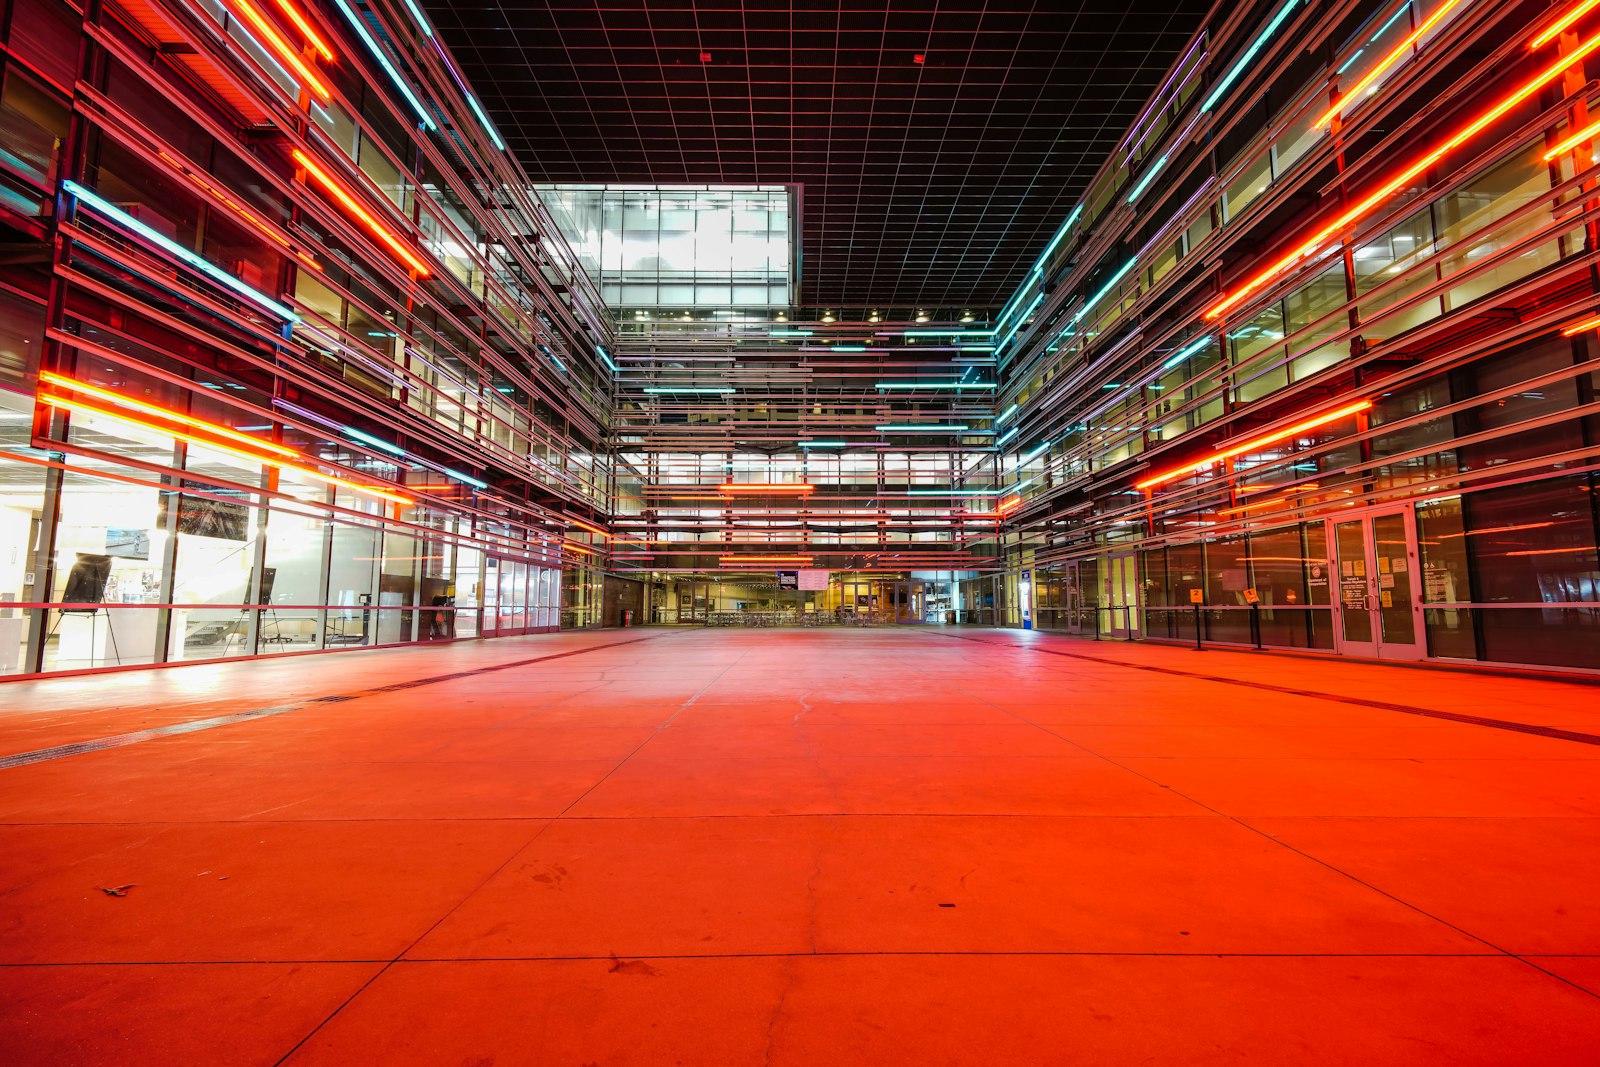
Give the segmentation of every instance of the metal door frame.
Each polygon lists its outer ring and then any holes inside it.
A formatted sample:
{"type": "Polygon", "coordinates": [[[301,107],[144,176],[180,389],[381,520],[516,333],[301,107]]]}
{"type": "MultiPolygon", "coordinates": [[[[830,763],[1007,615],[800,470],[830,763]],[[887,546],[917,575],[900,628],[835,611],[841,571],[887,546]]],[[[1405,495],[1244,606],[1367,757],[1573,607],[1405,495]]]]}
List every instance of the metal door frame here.
{"type": "Polygon", "coordinates": [[[1421,587],[1420,548],[1414,507],[1409,504],[1376,507],[1326,519],[1325,540],[1332,595],[1335,649],[1339,654],[1411,661],[1425,659],[1428,653],[1421,587]],[[1376,520],[1396,516],[1402,519],[1405,542],[1402,555],[1407,564],[1404,578],[1409,595],[1412,635],[1411,642],[1386,641],[1383,637],[1382,609],[1383,577],[1392,577],[1397,585],[1401,578],[1391,565],[1386,573],[1381,565],[1375,528],[1376,520]],[[1355,578],[1344,573],[1338,549],[1336,528],[1352,524],[1359,524],[1365,552],[1362,562],[1366,587],[1361,609],[1351,609],[1346,602],[1346,582],[1355,578]],[[1366,642],[1346,638],[1345,614],[1351,610],[1366,611],[1372,638],[1366,642]]]}

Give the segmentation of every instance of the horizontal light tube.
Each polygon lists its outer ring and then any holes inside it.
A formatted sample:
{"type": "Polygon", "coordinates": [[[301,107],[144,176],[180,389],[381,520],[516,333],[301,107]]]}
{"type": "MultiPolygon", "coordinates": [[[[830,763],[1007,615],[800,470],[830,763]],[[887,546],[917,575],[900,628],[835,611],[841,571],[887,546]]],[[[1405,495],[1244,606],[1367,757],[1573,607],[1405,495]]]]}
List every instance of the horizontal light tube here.
{"type": "Polygon", "coordinates": [[[74,181],[63,181],[63,188],[81,204],[87,204],[100,214],[144,238],[193,269],[205,274],[291,323],[300,321],[291,309],[249,286],[230,274],[189,250],[103,199],[99,195],[74,181]]]}
{"type": "Polygon", "coordinates": [[[903,381],[901,382],[877,382],[874,387],[879,390],[954,390],[969,389],[992,390],[997,388],[997,383],[989,382],[971,382],[949,381],[927,382],[903,381]]]}
{"type": "Polygon", "coordinates": [[[1252,277],[1205,312],[1205,319],[1214,319],[1259,289],[1283,271],[1322,250],[1327,241],[1367,214],[1396,191],[1423,173],[1447,153],[1465,142],[1591,53],[1600,46],[1600,36],[1593,36],[1572,52],[1560,58],[1460,129],[1440,146],[1419,159],[1360,202],[1347,210],[1294,250],[1252,277]]]}
{"type": "Polygon", "coordinates": [[[731,387],[646,387],[641,391],[647,394],[697,394],[701,395],[734,393],[735,389],[731,387]]]}
{"type": "Polygon", "coordinates": [[[384,70],[396,87],[416,112],[423,127],[430,130],[436,127],[425,107],[402,76],[389,60],[379,44],[370,34],[364,21],[345,0],[334,0],[334,2],[368,50],[384,70]]]}
{"type": "Polygon", "coordinates": [[[970,426],[963,424],[948,425],[942,424],[880,424],[874,428],[880,432],[939,432],[962,433],[970,431],[970,426]]]}
{"type": "Polygon", "coordinates": [[[286,457],[296,457],[300,454],[274,442],[266,441],[232,429],[187,415],[49,371],[40,371],[39,379],[56,386],[87,394],[159,418],[166,419],[286,457]]]}
{"type": "Polygon", "coordinates": [[[414,272],[420,277],[429,277],[431,272],[409,247],[387,228],[336,179],[300,149],[292,149],[291,154],[296,163],[306,171],[324,191],[331,195],[351,214],[364,224],[366,228],[393,252],[414,272]]]}
{"type": "Polygon", "coordinates": [[[205,437],[142,421],[127,414],[104,409],[78,401],[40,392],[36,398],[49,406],[117,419],[207,448],[236,455],[267,466],[294,472],[313,479],[407,506],[415,503],[412,499],[371,486],[328,475],[313,469],[266,456],[258,455],[205,437]]]}
{"type": "Polygon", "coordinates": [[[1320,128],[1343,111],[1347,103],[1358,103],[1358,94],[1379,77],[1400,58],[1412,49],[1418,40],[1437,24],[1461,0],[1443,0],[1440,6],[1415,30],[1385,56],[1347,91],[1341,92],[1339,101],[1311,124],[1313,129],[1320,128]]]}
{"type": "Polygon", "coordinates": [[[1279,430],[1214,453],[1195,463],[1172,469],[1134,484],[1136,489],[1146,490],[1185,475],[1203,472],[1215,464],[1289,438],[1371,408],[1372,402],[1363,400],[1279,430]]]}

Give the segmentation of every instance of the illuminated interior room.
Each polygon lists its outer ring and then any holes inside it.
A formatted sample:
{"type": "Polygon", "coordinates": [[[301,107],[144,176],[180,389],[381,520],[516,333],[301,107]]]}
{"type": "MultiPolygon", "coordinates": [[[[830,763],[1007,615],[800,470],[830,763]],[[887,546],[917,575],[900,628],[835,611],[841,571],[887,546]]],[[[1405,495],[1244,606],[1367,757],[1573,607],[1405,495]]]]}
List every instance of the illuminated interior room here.
{"type": "Polygon", "coordinates": [[[0,1044],[6,1064],[1593,1063],[1600,1030],[1600,500],[1600,0],[1174,0],[1067,8],[1017,0],[451,4],[433,0],[0,0],[0,843],[9,916],[0,941],[0,1044]]]}

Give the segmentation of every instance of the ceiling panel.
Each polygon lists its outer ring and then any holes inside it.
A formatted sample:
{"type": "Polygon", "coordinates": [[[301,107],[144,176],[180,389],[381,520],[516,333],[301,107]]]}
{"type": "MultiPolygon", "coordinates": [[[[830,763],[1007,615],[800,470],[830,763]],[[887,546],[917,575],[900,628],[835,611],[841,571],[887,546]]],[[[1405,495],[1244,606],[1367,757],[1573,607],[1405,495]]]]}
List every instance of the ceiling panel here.
{"type": "Polygon", "coordinates": [[[1200,0],[1090,0],[1076,11],[1048,1],[931,0],[744,5],[726,0],[573,0],[531,4],[426,4],[509,145],[538,182],[798,183],[803,186],[801,296],[806,305],[995,311],[1012,291],[1210,6],[1200,0]]]}

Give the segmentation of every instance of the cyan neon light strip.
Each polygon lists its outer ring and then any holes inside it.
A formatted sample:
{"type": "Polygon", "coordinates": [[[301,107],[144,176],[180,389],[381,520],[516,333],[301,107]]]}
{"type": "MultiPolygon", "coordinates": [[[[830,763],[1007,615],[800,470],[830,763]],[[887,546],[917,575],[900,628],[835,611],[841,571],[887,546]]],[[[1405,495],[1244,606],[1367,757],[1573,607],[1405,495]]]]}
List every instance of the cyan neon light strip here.
{"type": "Polygon", "coordinates": [[[424,128],[434,129],[435,125],[426,109],[405,80],[389,60],[379,44],[371,35],[364,21],[346,0],[333,0],[369,51],[389,76],[393,83],[417,113],[424,128]]]}
{"type": "Polygon", "coordinates": [[[1020,410],[1019,405],[1014,403],[999,415],[995,419],[993,425],[997,428],[1020,410]]]}
{"type": "Polygon", "coordinates": [[[1018,434],[1020,427],[1013,427],[1011,430],[1007,431],[998,438],[994,443],[997,448],[1003,447],[1005,443],[1018,434]]]}
{"type": "Polygon", "coordinates": [[[499,151],[505,151],[506,147],[480,103],[474,95],[469,92],[464,95],[477,118],[481,127],[499,151]]]}
{"type": "Polygon", "coordinates": [[[647,387],[642,392],[649,394],[728,394],[736,392],[732,387],[647,387]]]}
{"type": "Polygon", "coordinates": [[[964,433],[969,432],[970,426],[963,424],[881,424],[874,427],[879,432],[935,432],[964,433]]]}
{"type": "Polygon", "coordinates": [[[1019,464],[1025,464],[1045,453],[1051,446],[1052,442],[1046,441],[1037,448],[1030,452],[1022,456],[1019,460],[1019,464]]]}
{"type": "Polygon", "coordinates": [[[1091,299],[1077,312],[1072,320],[1074,324],[1082,320],[1122,279],[1137,263],[1137,259],[1131,259],[1119,269],[1091,299]]]}
{"type": "Polygon", "coordinates": [[[823,350],[837,352],[867,352],[866,346],[849,345],[833,345],[823,350]]]}
{"type": "Polygon", "coordinates": [[[1186,346],[1166,361],[1162,366],[1163,370],[1170,369],[1204,348],[1211,343],[1213,339],[1211,335],[1207,334],[1186,346]]]}
{"type": "Polygon", "coordinates": [[[440,471],[448,476],[480,489],[488,489],[490,484],[479,479],[447,467],[439,466],[440,471]]]}
{"type": "Polygon", "coordinates": [[[105,200],[93,191],[71,180],[63,181],[63,187],[80,204],[86,204],[111,221],[155,245],[193,269],[213,279],[291,323],[300,321],[292,309],[272,299],[193,252],[183,247],[105,200]]]}
{"type": "Polygon", "coordinates": [[[813,335],[813,331],[809,330],[770,330],[768,335],[771,337],[808,337],[813,335]]]}
{"type": "Polygon", "coordinates": [[[1299,4],[1300,0],[1288,0],[1271,21],[1261,32],[1214,89],[1199,109],[1203,112],[1210,111],[1250,63],[1256,54],[1299,4]]]}
{"type": "Polygon", "coordinates": [[[1044,251],[1038,259],[1032,269],[1032,273],[1042,273],[1043,265],[1059,243],[1079,217],[1083,209],[1080,203],[1063,223],[1044,251]]]}
{"type": "Polygon", "coordinates": [[[614,374],[619,372],[619,369],[613,361],[604,346],[598,344],[596,348],[598,356],[605,366],[614,374]]]}
{"type": "Polygon", "coordinates": [[[1011,314],[1021,307],[1023,299],[1040,280],[1037,275],[1030,273],[1024,282],[1007,303],[995,321],[995,328],[997,333],[1010,318],[1011,314]]]}
{"type": "Polygon", "coordinates": [[[974,496],[991,497],[999,494],[997,490],[947,489],[908,489],[905,494],[909,496],[974,496]]]}
{"type": "Polygon", "coordinates": [[[1007,334],[996,346],[996,350],[1003,349],[1028,318],[1044,299],[1044,293],[1039,293],[1024,312],[1020,315],[1007,334]]]}
{"type": "Polygon", "coordinates": [[[405,450],[393,444],[351,427],[345,425],[341,431],[352,439],[398,456],[407,456],[405,450]]]}
{"type": "Polygon", "coordinates": [[[997,383],[987,382],[966,382],[956,381],[922,382],[906,381],[908,382],[875,382],[875,388],[881,390],[953,390],[972,389],[991,390],[997,388],[997,383]]]}
{"type": "Polygon", "coordinates": [[[816,448],[835,448],[844,447],[850,443],[840,440],[824,440],[822,441],[807,441],[798,443],[801,449],[816,448]]]}
{"type": "MultiPolygon", "coordinates": [[[[1382,26],[1369,39],[1367,43],[1369,45],[1377,41],[1394,23],[1397,19],[1408,12],[1410,5],[1410,0],[1406,0],[1382,26]]],[[[1338,69],[1336,73],[1342,75],[1365,51],[1366,46],[1359,48],[1338,69]]]]}
{"type": "Polygon", "coordinates": [[[1136,202],[1151,182],[1166,164],[1169,156],[1164,154],[1150,167],[1128,196],[1126,202],[1131,205],[1136,202]]]}
{"type": "Polygon", "coordinates": [[[908,337],[957,337],[970,336],[991,337],[995,331],[991,330],[969,329],[913,329],[902,331],[902,335],[908,337]]]}
{"type": "Polygon", "coordinates": [[[406,6],[420,29],[429,37],[433,37],[433,31],[428,21],[413,0],[405,0],[406,6]]]}

